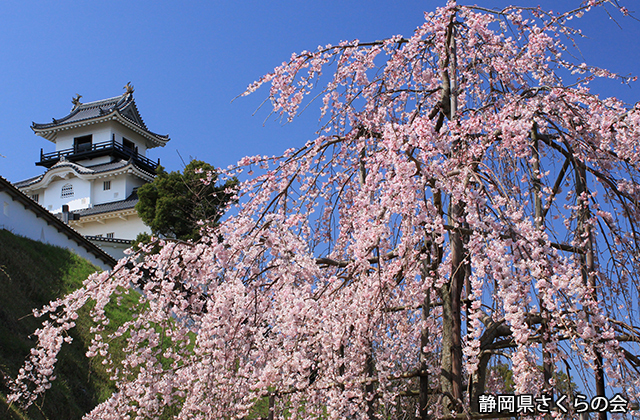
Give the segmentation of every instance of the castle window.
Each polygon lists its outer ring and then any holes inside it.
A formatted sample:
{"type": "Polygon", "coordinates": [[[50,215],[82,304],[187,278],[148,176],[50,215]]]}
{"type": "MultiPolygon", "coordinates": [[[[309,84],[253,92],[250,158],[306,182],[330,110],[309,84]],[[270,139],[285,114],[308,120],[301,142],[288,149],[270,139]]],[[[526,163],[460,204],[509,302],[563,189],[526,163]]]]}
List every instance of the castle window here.
{"type": "Polygon", "coordinates": [[[61,198],[69,198],[74,196],[73,185],[71,184],[66,184],[62,187],[61,192],[61,198]]]}
{"type": "Polygon", "coordinates": [[[131,141],[123,137],[123,147],[130,150],[134,150],[135,146],[135,144],[131,141]]]}
{"type": "Polygon", "coordinates": [[[111,181],[104,181],[103,184],[103,190],[110,190],[111,188],[111,181]]]}
{"type": "Polygon", "coordinates": [[[123,137],[123,147],[125,152],[130,155],[134,155],[137,154],[137,148],[134,142],[131,141],[123,137]]]}
{"type": "Polygon", "coordinates": [[[74,148],[75,152],[80,152],[84,151],[91,150],[92,144],[92,135],[86,135],[88,136],[83,136],[74,138],[74,148]]]}
{"type": "Polygon", "coordinates": [[[31,199],[37,203],[39,202],[39,194],[34,194],[30,196],[31,199]]]}
{"type": "Polygon", "coordinates": [[[106,236],[108,238],[114,238],[114,232],[109,232],[111,233],[107,233],[106,236]]]}

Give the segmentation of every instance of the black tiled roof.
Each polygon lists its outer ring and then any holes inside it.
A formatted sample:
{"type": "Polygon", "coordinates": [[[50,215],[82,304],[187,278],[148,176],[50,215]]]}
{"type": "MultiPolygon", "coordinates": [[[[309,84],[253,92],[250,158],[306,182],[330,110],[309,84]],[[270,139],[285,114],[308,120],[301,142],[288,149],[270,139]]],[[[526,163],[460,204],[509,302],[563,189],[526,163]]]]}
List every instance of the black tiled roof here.
{"type": "Polygon", "coordinates": [[[54,118],[51,123],[32,123],[32,129],[37,132],[45,132],[63,125],[72,124],[99,118],[114,114],[118,114],[125,119],[145,132],[159,144],[164,144],[169,140],[169,136],[150,132],[139,113],[132,94],[126,93],[120,96],[97,101],[80,104],[74,107],[68,115],[58,119],[54,118]]]}
{"type": "Polygon", "coordinates": [[[52,123],[39,124],[35,123],[32,125],[36,128],[48,128],[63,124],[99,117],[110,113],[117,109],[122,109],[125,97],[122,96],[81,104],[73,109],[70,114],[60,119],[53,119],[52,123]]]}
{"type": "Polygon", "coordinates": [[[17,188],[21,188],[25,186],[27,186],[40,180],[43,176],[44,175],[40,175],[20,181],[11,184],[17,188]]]}
{"type": "Polygon", "coordinates": [[[137,195],[137,191],[135,189],[126,199],[119,201],[112,202],[93,206],[93,207],[76,211],[74,211],[74,214],[83,217],[116,211],[129,209],[134,208],[139,199],[137,195]]]}

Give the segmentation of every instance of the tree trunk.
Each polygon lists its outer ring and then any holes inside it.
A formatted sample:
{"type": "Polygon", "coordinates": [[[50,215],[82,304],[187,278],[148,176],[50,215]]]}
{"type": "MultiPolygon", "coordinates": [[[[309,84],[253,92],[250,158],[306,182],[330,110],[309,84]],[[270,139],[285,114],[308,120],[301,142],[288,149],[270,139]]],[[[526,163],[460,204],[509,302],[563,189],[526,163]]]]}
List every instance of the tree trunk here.
{"type": "MultiPolygon", "coordinates": [[[[540,232],[543,228],[544,224],[541,192],[542,188],[542,184],[539,177],[541,173],[540,164],[539,143],[537,126],[534,122],[531,133],[533,161],[531,178],[534,210],[534,221],[536,229],[540,232]]],[[[549,314],[544,304],[542,297],[539,295],[541,320],[540,331],[542,352],[544,384],[542,392],[551,396],[552,400],[554,399],[554,388],[552,384],[553,375],[555,368],[552,358],[552,356],[547,347],[549,330],[548,326],[549,314]]],[[[551,414],[547,414],[544,419],[552,419],[551,414]]]]}
{"type": "MultiPolygon", "coordinates": [[[[452,411],[461,412],[460,402],[462,401],[462,354],[461,331],[461,295],[465,277],[464,261],[465,257],[462,235],[459,229],[455,229],[449,234],[452,256],[451,279],[441,288],[440,292],[443,304],[443,324],[441,366],[441,390],[443,394],[443,406],[445,415],[450,415],[452,411]]],[[[448,28],[447,41],[447,54],[443,59],[443,112],[449,111],[447,116],[451,122],[456,118],[457,106],[457,70],[455,32],[455,26],[453,18],[448,28]]],[[[450,211],[451,225],[459,228],[464,215],[464,203],[456,201],[451,197],[450,211]]],[[[452,154],[459,153],[459,145],[455,141],[452,145],[452,154]]]]}
{"type": "Polygon", "coordinates": [[[484,394],[485,390],[486,378],[486,370],[492,354],[486,353],[480,357],[478,366],[471,379],[470,400],[471,412],[479,412],[479,408],[478,401],[480,395],[484,394]]]}
{"type": "MultiPolygon", "coordinates": [[[[586,177],[586,171],[583,164],[579,163],[575,165],[576,183],[576,193],[579,206],[578,222],[576,235],[580,243],[584,242],[583,248],[585,252],[580,255],[580,259],[584,284],[591,290],[593,300],[597,302],[597,288],[595,270],[594,240],[593,233],[588,221],[591,217],[588,202],[584,202],[580,199],[583,193],[588,193],[586,177]]],[[[603,359],[599,350],[595,349],[595,373],[596,396],[605,396],[605,384],[603,364],[603,359]]],[[[606,412],[600,412],[598,415],[598,420],[606,420],[607,416],[606,412]]]]}
{"type": "Polygon", "coordinates": [[[373,355],[373,348],[371,347],[368,352],[366,360],[366,377],[368,381],[365,387],[365,397],[367,400],[367,416],[370,420],[374,420],[376,418],[375,407],[374,383],[373,380],[375,371],[375,367],[373,355]]]}
{"type": "Polygon", "coordinates": [[[269,404],[267,420],[274,420],[275,410],[275,397],[273,394],[269,396],[269,399],[268,404],[269,404]]]}
{"type": "MultiPolygon", "coordinates": [[[[441,287],[441,296],[443,304],[443,323],[441,369],[441,384],[445,411],[445,415],[450,415],[452,411],[460,412],[461,408],[459,404],[462,400],[462,354],[461,331],[461,294],[465,278],[465,270],[464,263],[465,257],[462,234],[459,230],[454,230],[450,235],[450,243],[452,255],[452,271],[450,281],[441,287]]],[[[452,221],[457,227],[464,214],[464,205],[460,203],[454,203],[451,208],[452,221]]]]}
{"type": "MultiPolygon", "coordinates": [[[[429,385],[428,364],[428,359],[424,348],[429,345],[429,331],[426,324],[430,314],[431,301],[430,296],[430,290],[427,290],[423,301],[421,318],[422,322],[421,333],[420,363],[419,380],[419,418],[422,420],[428,420],[430,417],[428,412],[430,389],[429,385]]],[[[427,275],[423,272],[423,278],[427,275]]],[[[423,271],[427,271],[426,270],[423,266],[423,271]]]]}

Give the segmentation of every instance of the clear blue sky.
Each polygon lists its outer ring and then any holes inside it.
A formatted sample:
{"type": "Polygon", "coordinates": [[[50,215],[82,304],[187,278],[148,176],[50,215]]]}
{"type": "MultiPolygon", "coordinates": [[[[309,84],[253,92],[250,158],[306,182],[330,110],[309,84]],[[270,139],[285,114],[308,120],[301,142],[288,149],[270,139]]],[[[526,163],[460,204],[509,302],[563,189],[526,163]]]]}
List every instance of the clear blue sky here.
{"type": "MultiPolygon", "coordinates": [[[[250,83],[298,51],[350,39],[371,40],[398,34],[409,35],[423,21],[423,13],[444,4],[445,0],[401,1],[242,1],[60,1],[56,2],[3,0],[0,4],[0,79],[0,155],[0,174],[13,182],[40,174],[43,169],[34,165],[42,147],[45,152],[54,150],[54,144],[32,134],[30,122],[48,122],[66,115],[71,108],[71,98],[78,92],[86,102],[119,95],[128,80],[134,85],[137,105],[149,128],[172,139],[166,147],[150,150],[149,158],[158,159],[169,171],[182,168],[176,149],[187,160],[192,156],[223,168],[248,154],[277,154],[286,148],[302,144],[312,137],[317,127],[317,107],[311,106],[299,121],[287,125],[271,120],[263,124],[268,112],[268,105],[252,117],[253,112],[266,96],[266,89],[230,103],[250,83]]],[[[599,12],[600,21],[590,16],[578,21],[588,38],[580,45],[586,62],[625,74],[640,75],[640,21],[618,18],[621,28],[599,12]]],[[[629,87],[611,82],[597,85],[600,94],[617,96],[630,103],[640,102],[640,84],[629,87]]],[[[558,11],[578,5],[580,0],[540,1],[519,2],[527,6],[540,4],[558,11]]],[[[499,0],[479,0],[478,4],[487,7],[503,7],[510,2],[499,0]]],[[[620,1],[639,16],[640,6],[629,0],[620,1]]]]}

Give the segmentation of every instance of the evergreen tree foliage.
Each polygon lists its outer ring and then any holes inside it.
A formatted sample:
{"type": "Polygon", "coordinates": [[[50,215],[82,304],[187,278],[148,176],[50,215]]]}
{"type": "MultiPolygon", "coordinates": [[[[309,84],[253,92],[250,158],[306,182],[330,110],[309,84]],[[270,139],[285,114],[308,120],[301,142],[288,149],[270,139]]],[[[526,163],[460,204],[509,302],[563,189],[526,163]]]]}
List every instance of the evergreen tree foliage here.
{"type": "MultiPolygon", "coordinates": [[[[153,182],[144,185],[138,189],[139,201],[136,206],[138,213],[145,224],[150,227],[154,236],[184,240],[196,240],[200,238],[201,221],[206,221],[207,225],[216,226],[224,211],[225,206],[232,200],[235,194],[236,180],[227,180],[223,185],[216,185],[217,175],[214,167],[207,163],[197,160],[192,160],[184,169],[183,173],[176,171],[168,172],[160,165],[157,170],[157,175],[153,182]]],[[[143,234],[136,239],[143,242],[149,237],[143,234]]]]}

